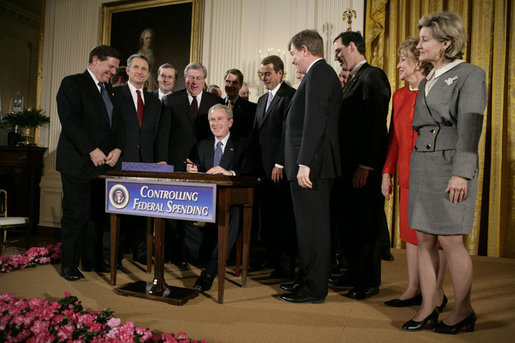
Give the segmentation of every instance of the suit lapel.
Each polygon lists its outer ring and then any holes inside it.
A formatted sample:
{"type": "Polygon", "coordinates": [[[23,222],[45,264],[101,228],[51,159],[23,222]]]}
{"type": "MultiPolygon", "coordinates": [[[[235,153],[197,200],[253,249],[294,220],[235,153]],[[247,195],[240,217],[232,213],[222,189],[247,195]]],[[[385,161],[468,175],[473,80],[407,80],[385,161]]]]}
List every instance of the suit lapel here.
{"type": "Polygon", "coordinates": [[[366,63],[361,66],[361,67],[356,74],[351,80],[348,86],[344,89],[343,93],[343,97],[344,99],[354,93],[354,88],[355,88],[363,71],[367,68],[368,68],[369,64],[367,63],[366,63]]]}
{"type": "Polygon", "coordinates": [[[256,109],[255,122],[255,127],[259,128],[263,125],[265,114],[266,103],[267,99],[267,94],[269,93],[267,93],[259,99],[258,102],[256,109]]]}
{"type": "Polygon", "coordinates": [[[109,126],[110,126],[109,117],[106,107],[99,90],[97,84],[96,86],[95,82],[87,70],[84,72],[86,84],[88,91],[92,94],[92,98],[95,99],[96,104],[102,113],[103,119],[104,117],[104,123],[109,126]]]}
{"type": "Polygon", "coordinates": [[[230,136],[228,140],[222,156],[220,162],[220,166],[226,170],[230,170],[232,167],[232,163],[234,155],[234,148],[232,136],[230,136]]]}

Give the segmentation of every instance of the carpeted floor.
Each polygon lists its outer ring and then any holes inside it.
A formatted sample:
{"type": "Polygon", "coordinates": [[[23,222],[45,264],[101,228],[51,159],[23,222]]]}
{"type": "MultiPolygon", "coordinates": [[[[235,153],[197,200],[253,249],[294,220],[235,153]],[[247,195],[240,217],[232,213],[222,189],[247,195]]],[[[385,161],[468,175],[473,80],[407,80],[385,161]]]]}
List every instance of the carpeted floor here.
{"type": "MultiPolygon", "coordinates": [[[[139,326],[149,328],[157,332],[173,332],[184,331],[192,339],[205,339],[209,342],[375,342],[486,342],[493,343],[514,341],[515,332],[515,259],[473,257],[474,275],[472,299],[478,318],[475,332],[459,334],[455,336],[440,335],[427,330],[420,332],[403,332],[400,327],[415,314],[416,308],[388,308],[382,302],[400,294],[406,285],[406,260],[404,251],[392,249],[396,262],[383,262],[383,281],[379,295],[363,301],[352,300],[343,296],[347,288],[330,289],[325,305],[299,305],[282,302],[278,299],[280,280],[270,280],[266,271],[251,273],[246,289],[239,286],[240,279],[229,274],[226,284],[225,301],[222,305],[216,303],[217,288],[215,283],[212,289],[182,306],[177,306],[138,298],[118,296],[107,282],[108,274],[86,273],[86,280],[68,283],[57,274],[61,265],[46,265],[27,270],[0,275],[0,292],[10,292],[16,296],[29,298],[34,297],[55,300],[62,297],[66,290],[78,297],[84,305],[93,310],[111,308],[122,321],[132,320],[139,326]]],[[[194,267],[183,272],[173,265],[165,264],[165,277],[169,285],[191,287],[200,271],[194,267]]],[[[137,265],[124,259],[124,271],[118,272],[118,285],[136,280],[151,280],[151,275],[146,273],[137,265]]],[[[453,294],[451,285],[448,279],[444,288],[449,298],[449,306],[440,318],[444,318],[453,304],[453,294]]]]}

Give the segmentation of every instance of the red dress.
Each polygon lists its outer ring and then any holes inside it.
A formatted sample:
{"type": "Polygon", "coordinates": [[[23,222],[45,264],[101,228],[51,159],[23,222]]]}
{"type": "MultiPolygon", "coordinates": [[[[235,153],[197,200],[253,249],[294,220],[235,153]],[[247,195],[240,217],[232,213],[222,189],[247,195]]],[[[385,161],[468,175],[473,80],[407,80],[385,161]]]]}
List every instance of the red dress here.
{"type": "Polygon", "coordinates": [[[387,174],[394,175],[397,166],[398,180],[400,188],[400,236],[403,241],[417,245],[416,231],[408,227],[408,193],[409,181],[410,159],[411,153],[415,145],[417,134],[412,128],[412,124],[417,94],[419,90],[411,90],[406,86],[396,91],[393,95],[393,110],[388,137],[387,155],[383,170],[383,174],[387,174]]]}

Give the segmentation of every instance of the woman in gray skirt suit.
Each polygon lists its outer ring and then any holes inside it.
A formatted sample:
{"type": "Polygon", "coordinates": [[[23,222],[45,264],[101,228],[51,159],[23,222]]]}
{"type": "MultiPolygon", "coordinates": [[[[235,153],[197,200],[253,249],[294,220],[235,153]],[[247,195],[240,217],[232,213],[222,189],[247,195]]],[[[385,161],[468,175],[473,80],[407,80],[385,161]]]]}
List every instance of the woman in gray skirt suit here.
{"type": "Polygon", "coordinates": [[[481,68],[461,60],[466,38],[462,20],[458,15],[451,13],[438,13],[424,16],[419,20],[420,38],[418,46],[421,61],[433,64],[434,70],[420,83],[412,126],[419,133],[411,158],[408,213],[409,226],[417,231],[418,247],[418,266],[423,302],[415,317],[403,325],[403,330],[422,330],[428,322],[436,332],[454,334],[463,329],[473,331],[476,317],[470,302],[472,275],[472,262],[463,242],[463,236],[470,233],[473,223],[477,188],[478,168],[478,148],[487,96],[485,74],[481,68]],[[446,257],[454,289],[455,305],[448,317],[438,324],[439,311],[437,307],[442,300],[437,298],[436,274],[438,257],[438,240],[446,257]]]}

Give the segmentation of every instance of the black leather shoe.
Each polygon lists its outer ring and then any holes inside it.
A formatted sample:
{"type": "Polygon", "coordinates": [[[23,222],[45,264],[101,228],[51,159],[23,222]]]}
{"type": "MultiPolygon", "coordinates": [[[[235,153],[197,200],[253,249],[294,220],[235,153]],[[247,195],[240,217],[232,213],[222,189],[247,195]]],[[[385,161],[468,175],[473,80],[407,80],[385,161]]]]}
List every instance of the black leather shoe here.
{"type": "Polygon", "coordinates": [[[214,277],[215,276],[207,273],[201,273],[200,277],[197,279],[193,287],[193,289],[200,291],[207,291],[211,289],[213,283],[214,277]]]}
{"type": "Polygon", "coordinates": [[[379,293],[379,288],[377,287],[372,287],[360,288],[354,287],[356,288],[351,289],[345,296],[349,298],[360,300],[363,299],[368,298],[379,293]]]}
{"type": "Polygon", "coordinates": [[[437,309],[438,308],[435,308],[432,313],[425,318],[421,321],[417,321],[411,320],[403,324],[402,328],[405,330],[410,331],[418,331],[422,330],[425,326],[427,322],[432,321],[431,327],[434,329],[437,326],[439,313],[437,309]]]}
{"type": "Polygon", "coordinates": [[[391,253],[389,249],[385,249],[381,254],[381,259],[385,261],[394,261],[394,257],[391,253]]]}
{"type": "Polygon", "coordinates": [[[448,302],[448,300],[446,296],[445,297],[445,293],[441,304],[442,305],[437,306],[438,311],[441,313],[442,313],[445,307],[448,302]]]}
{"type": "Polygon", "coordinates": [[[69,281],[76,281],[82,279],[84,279],[84,275],[75,267],[62,267],[61,276],[65,279],[69,281]]]}
{"type": "Polygon", "coordinates": [[[307,303],[320,304],[325,302],[325,298],[322,298],[310,296],[305,296],[297,294],[295,292],[288,294],[284,294],[280,296],[280,299],[287,302],[296,303],[307,303]]]}
{"type": "MultiPolygon", "coordinates": [[[[403,300],[399,299],[398,298],[389,300],[384,302],[385,305],[393,307],[407,307],[412,306],[421,305],[422,301],[422,296],[423,295],[419,294],[411,298],[403,300]]],[[[444,300],[446,299],[445,297],[444,300]]]]}
{"type": "Polygon", "coordinates": [[[457,334],[460,330],[464,329],[470,332],[474,331],[475,325],[477,318],[474,311],[464,319],[458,323],[454,325],[448,325],[443,322],[441,322],[433,328],[433,331],[440,333],[447,334],[457,334]]]}
{"type": "Polygon", "coordinates": [[[354,286],[353,282],[346,272],[345,274],[337,276],[331,276],[329,279],[329,283],[335,286],[346,287],[352,287],[354,286]]]}
{"type": "Polygon", "coordinates": [[[280,289],[289,292],[293,292],[301,286],[300,282],[296,281],[289,283],[284,283],[280,285],[280,289]]]}

